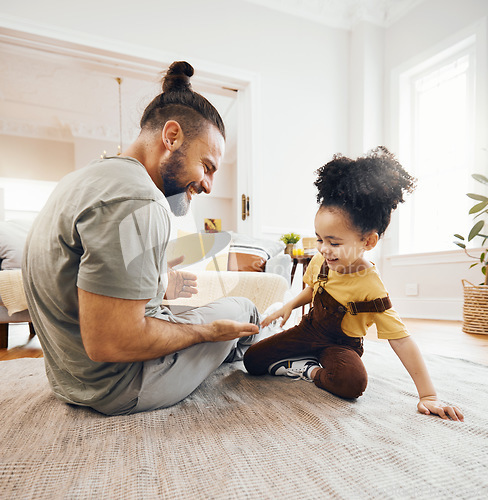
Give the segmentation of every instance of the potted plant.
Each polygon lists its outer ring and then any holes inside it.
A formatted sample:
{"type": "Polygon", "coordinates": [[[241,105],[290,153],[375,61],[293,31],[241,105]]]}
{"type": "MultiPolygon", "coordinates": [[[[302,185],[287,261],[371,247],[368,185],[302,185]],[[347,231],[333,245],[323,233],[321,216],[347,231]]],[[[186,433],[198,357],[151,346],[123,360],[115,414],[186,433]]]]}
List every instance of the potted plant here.
{"type": "Polygon", "coordinates": [[[280,240],[285,243],[286,246],[284,251],[292,257],[294,245],[300,240],[301,236],[298,234],[291,232],[293,233],[289,233],[283,234],[280,238],[280,240]]]}
{"type": "MultiPolygon", "coordinates": [[[[488,213],[488,197],[474,193],[468,193],[467,196],[477,202],[468,213],[474,215],[475,221],[467,237],[467,243],[476,238],[481,238],[483,249],[479,256],[470,255],[466,246],[466,240],[462,235],[458,234],[453,235],[458,239],[454,243],[465,251],[468,256],[478,260],[470,266],[480,265],[483,278],[483,282],[478,285],[474,285],[466,280],[463,280],[464,295],[463,316],[463,330],[465,333],[488,334],[488,274],[487,270],[488,258],[488,248],[486,248],[486,244],[488,236],[484,230],[485,225],[485,221],[479,218],[488,213]]],[[[473,174],[472,177],[481,184],[488,185],[488,178],[480,174],[473,174]]]]}

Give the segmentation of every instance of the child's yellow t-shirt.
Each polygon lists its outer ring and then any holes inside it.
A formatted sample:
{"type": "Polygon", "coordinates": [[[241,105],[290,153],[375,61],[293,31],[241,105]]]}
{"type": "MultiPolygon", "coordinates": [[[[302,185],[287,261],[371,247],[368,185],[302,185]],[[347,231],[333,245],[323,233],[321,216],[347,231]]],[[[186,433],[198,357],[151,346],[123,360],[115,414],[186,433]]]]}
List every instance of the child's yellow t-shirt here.
{"type": "MultiPolygon", "coordinates": [[[[347,302],[369,301],[379,298],[387,297],[388,293],[374,265],[367,269],[356,273],[342,274],[329,269],[327,282],[318,280],[318,275],[325,258],[320,254],[316,254],[312,259],[302,280],[314,289],[314,297],[320,285],[337,301],[347,308],[347,302]]],[[[360,313],[356,315],[346,312],[341,325],[343,332],[350,337],[363,337],[372,325],[376,323],[378,339],[398,339],[410,335],[395,309],[391,308],[381,313],[360,313]]]]}

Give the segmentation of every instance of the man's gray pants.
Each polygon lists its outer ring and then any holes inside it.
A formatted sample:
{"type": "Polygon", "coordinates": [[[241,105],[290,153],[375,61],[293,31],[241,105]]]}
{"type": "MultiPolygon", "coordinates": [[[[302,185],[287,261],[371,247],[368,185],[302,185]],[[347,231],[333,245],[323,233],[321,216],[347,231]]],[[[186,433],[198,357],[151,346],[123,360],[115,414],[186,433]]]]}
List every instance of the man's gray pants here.
{"type": "MultiPolygon", "coordinates": [[[[172,406],[188,396],[213,372],[225,361],[236,361],[241,359],[247,347],[258,340],[259,334],[229,341],[200,343],[161,358],[145,361],[139,376],[134,379],[123,394],[115,400],[105,404],[101,402],[93,406],[96,410],[109,415],[128,414],[172,406]]],[[[259,314],[255,306],[250,300],[240,297],[225,297],[207,305],[174,315],[161,313],[157,318],[175,323],[194,324],[206,324],[219,319],[228,319],[243,323],[253,323],[259,325],[259,314]]]]}

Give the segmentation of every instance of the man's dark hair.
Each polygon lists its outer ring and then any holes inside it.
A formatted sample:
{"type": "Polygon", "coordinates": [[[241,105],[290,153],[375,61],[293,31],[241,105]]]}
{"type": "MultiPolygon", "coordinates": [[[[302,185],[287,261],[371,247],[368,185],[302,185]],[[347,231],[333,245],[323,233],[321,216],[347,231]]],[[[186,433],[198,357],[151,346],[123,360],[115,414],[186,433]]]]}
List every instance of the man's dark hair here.
{"type": "Polygon", "coordinates": [[[393,154],[381,146],[371,151],[368,155],[353,160],[341,155],[335,155],[332,161],[317,170],[318,177],[314,184],[318,188],[317,201],[323,207],[341,209],[348,214],[353,225],[363,234],[374,230],[381,237],[389,225],[392,212],[403,199],[404,192],[410,193],[414,190],[416,180],[405,171],[393,154]]]}
{"type": "Polygon", "coordinates": [[[162,81],[162,93],[155,97],[145,110],[140,121],[141,130],[160,131],[168,120],[174,120],[179,123],[186,137],[191,139],[197,136],[208,123],[213,124],[220,132],[225,140],[225,127],[221,116],[212,104],[205,98],[192,90],[190,79],[194,72],[193,66],[184,61],[177,61],[172,63],[162,81]]]}

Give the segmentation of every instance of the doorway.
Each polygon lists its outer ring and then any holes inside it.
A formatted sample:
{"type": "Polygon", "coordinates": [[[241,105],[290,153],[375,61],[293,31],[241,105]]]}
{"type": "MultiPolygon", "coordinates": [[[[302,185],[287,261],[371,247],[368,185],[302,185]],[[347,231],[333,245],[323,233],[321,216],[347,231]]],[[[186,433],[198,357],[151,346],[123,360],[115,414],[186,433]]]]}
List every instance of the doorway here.
{"type": "MultiPolygon", "coordinates": [[[[0,27],[0,133],[6,137],[21,137],[25,144],[30,139],[70,143],[73,150],[72,169],[80,168],[105,152],[109,155],[116,154],[120,142],[122,148],[132,142],[139,132],[138,121],[146,105],[160,90],[160,80],[171,61],[122,53],[0,27]]],[[[221,171],[217,177],[212,194],[200,196],[193,208],[196,230],[203,230],[204,218],[221,219],[223,229],[254,235],[257,220],[252,211],[243,218],[241,198],[243,194],[252,201],[255,163],[256,159],[253,129],[255,119],[252,103],[256,77],[252,75],[231,76],[230,71],[217,73],[199,64],[192,80],[193,89],[208,98],[221,113],[227,128],[226,153],[221,171]]],[[[31,175],[32,179],[43,180],[47,172],[40,157],[37,172],[31,175]]],[[[0,166],[0,176],[12,177],[12,171],[0,166]]],[[[49,156],[44,159],[49,170],[49,156]]]]}

